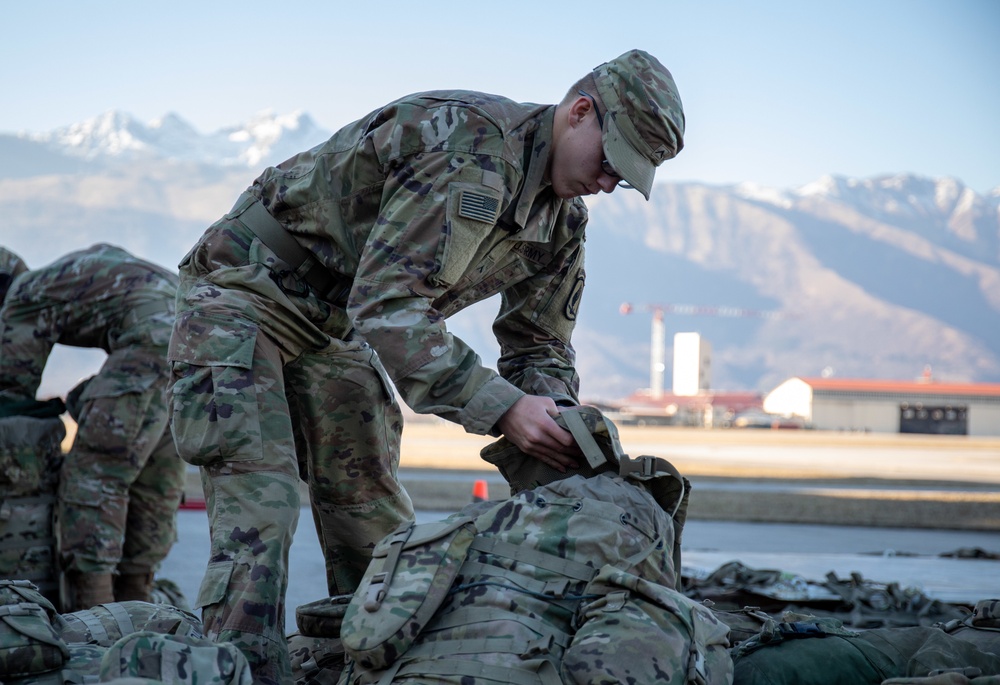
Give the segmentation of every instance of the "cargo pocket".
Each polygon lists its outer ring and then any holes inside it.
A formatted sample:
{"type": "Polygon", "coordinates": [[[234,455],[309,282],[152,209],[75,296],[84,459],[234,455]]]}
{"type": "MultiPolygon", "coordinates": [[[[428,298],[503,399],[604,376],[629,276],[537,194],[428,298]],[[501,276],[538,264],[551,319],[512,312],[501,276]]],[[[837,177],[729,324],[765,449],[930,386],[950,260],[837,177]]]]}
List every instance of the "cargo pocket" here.
{"type": "Polygon", "coordinates": [[[195,608],[200,609],[222,602],[228,594],[228,589],[235,562],[230,560],[209,563],[197,596],[195,608]]]}
{"type": "Polygon", "coordinates": [[[168,358],[171,366],[172,382],[170,393],[170,424],[178,454],[189,464],[203,466],[221,461],[254,461],[263,457],[258,405],[252,361],[258,327],[250,323],[230,320],[222,321],[202,315],[189,315],[177,321],[168,358]]]}

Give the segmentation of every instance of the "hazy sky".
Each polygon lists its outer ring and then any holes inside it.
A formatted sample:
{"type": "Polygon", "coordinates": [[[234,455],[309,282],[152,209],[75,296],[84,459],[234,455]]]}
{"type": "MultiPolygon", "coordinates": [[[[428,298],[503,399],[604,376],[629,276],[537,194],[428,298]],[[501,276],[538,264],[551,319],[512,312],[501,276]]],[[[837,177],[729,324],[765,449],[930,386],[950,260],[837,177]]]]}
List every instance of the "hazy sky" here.
{"type": "Polygon", "coordinates": [[[750,181],[777,187],[796,187],[828,173],[858,177],[900,172],[955,177],[982,194],[1000,184],[1000,0],[683,0],[602,2],[549,0],[381,2],[208,0],[150,3],[137,1],[23,0],[3,4],[0,44],[1,133],[46,131],[118,109],[147,122],[174,111],[204,133],[243,122],[261,110],[307,112],[330,131],[405,93],[434,88],[465,88],[500,93],[521,101],[556,102],[579,75],[635,46],[652,52],[674,73],[689,121],[684,152],[659,170],[658,179],[723,183],[750,181]]]}

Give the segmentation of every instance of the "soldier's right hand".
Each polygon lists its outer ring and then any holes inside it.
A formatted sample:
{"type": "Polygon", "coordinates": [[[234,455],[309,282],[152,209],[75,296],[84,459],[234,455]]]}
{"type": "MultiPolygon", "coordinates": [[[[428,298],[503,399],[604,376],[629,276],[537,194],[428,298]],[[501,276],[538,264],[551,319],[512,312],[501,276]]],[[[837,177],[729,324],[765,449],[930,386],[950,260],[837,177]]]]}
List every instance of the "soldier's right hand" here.
{"type": "Polygon", "coordinates": [[[582,454],[571,434],[556,423],[552,417],[558,414],[560,409],[551,398],[531,395],[525,395],[514,404],[500,419],[497,425],[506,438],[514,444],[524,453],[536,458],[562,473],[568,468],[579,468],[576,458],[582,454]]]}

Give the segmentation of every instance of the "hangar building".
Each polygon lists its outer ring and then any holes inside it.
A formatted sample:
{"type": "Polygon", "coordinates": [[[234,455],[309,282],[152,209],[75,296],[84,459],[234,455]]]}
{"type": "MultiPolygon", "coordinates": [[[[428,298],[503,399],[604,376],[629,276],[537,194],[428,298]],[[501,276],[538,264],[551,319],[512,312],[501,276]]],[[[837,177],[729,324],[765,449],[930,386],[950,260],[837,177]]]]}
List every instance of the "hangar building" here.
{"type": "Polygon", "coordinates": [[[982,436],[1000,436],[1000,384],[945,383],[931,380],[905,381],[795,377],[784,382],[767,394],[763,401],[763,411],[776,414],[801,417],[814,429],[982,436]]]}

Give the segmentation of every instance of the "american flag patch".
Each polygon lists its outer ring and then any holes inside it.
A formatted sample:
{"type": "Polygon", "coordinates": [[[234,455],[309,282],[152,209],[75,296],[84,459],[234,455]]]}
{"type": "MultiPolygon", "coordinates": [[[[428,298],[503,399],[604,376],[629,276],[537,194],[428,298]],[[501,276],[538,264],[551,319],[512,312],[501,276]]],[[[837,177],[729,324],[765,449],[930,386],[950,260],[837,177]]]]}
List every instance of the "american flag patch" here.
{"type": "Polygon", "coordinates": [[[495,223],[499,212],[500,204],[500,199],[488,195],[472,191],[462,191],[460,196],[458,212],[459,216],[482,222],[495,223]]]}

